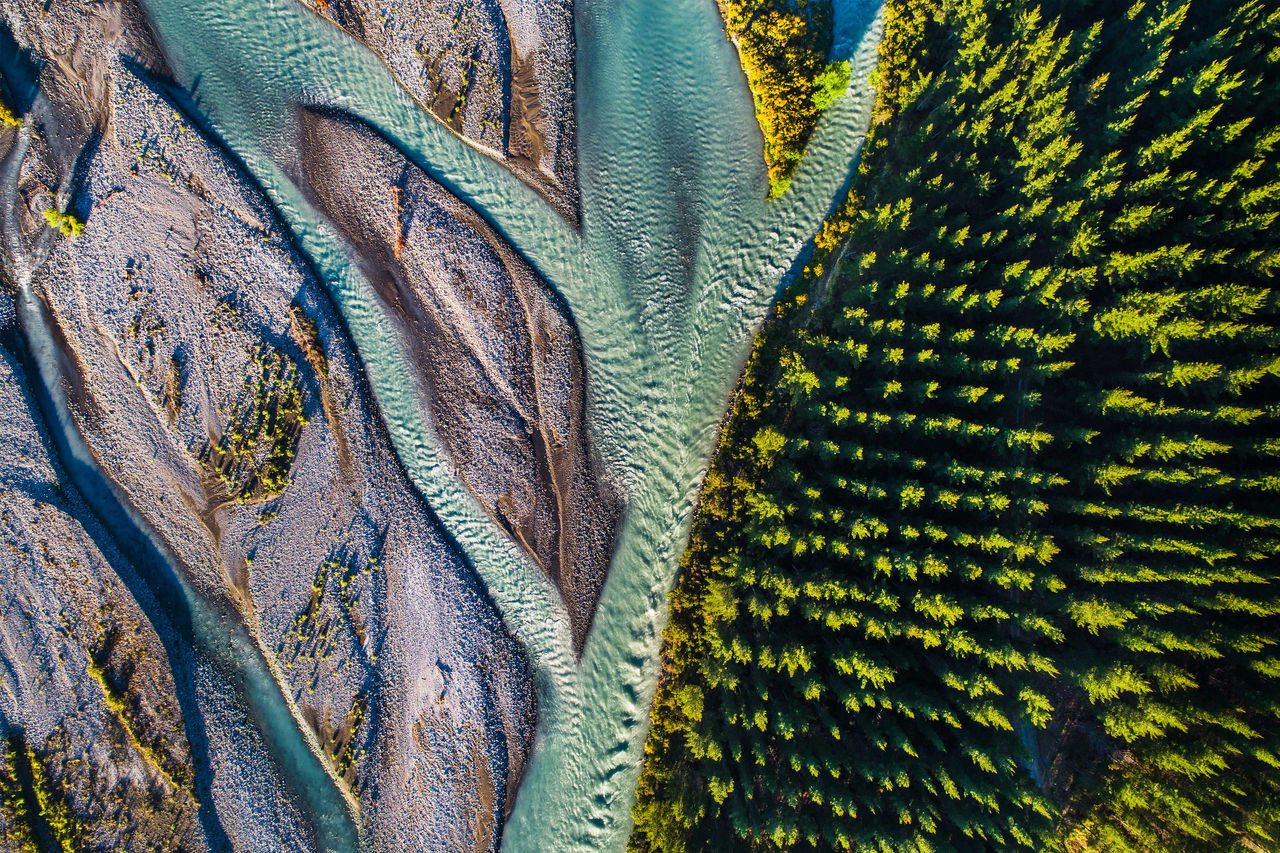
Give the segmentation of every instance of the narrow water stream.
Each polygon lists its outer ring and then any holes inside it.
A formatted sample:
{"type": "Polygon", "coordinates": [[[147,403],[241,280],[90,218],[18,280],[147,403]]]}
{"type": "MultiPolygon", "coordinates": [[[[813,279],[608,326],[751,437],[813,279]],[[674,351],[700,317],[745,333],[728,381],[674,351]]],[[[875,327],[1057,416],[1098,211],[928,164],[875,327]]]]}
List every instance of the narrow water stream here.
{"type": "MultiPolygon", "coordinates": [[[[576,10],[578,105],[583,230],[577,234],[532,191],[415,106],[372,53],[292,0],[142,0],[175,71],[220,135],[266,189],[328,285],[352,333],[398,455],[416,485],[477,568],[507,623],[528,651],[538,681],[540,722],[536,746],[505,834],[504,850],[566,853],[620,849],[625,845],[669,591],[688,532],[692,508],[731,389],[771,298],[849,178],[871,110],[869,82],[879,31],[876,0],[845,0],[841,28],[853,62],[853,88],[824,117],[789,192],[779,202],[764,202],[766,180],[750,94],[712,0],[579,0],[576,10]],[[574,661],[565,614],[554,592],[453,477],[412,380],[406,358],[367,283],[282,170],[299,102],[351,111],[377,127],[493,223],[565,298],[581,331],[588,374],[589,424],[607,469],[628,501],[611,569],[582,659],[574,661]]],[[[321,823],[343,823],[314,801],[321,823]]]]}
{"type": "Polygon", "coordinates": [[[150,534],[146,523],[103,475],[72,418],[65,389],[68,378],[46,309],[23,279],[17,297],[18,324],[25,349],[38,374],[37,396],[42,398],[46,424],[74,486],[99,517],[112,520],[113,534],[123,551],[130,553],[153,598],[163,606],[169,621],[203,662],[213,666],[229,684],[236,685],[277,769],[311,820],[319,850],[342,853],[358,849],[358,836],[346,802],[297,723],[262,654],[236,614],[205,599],[190,585],[163,544],[150,534]]]}

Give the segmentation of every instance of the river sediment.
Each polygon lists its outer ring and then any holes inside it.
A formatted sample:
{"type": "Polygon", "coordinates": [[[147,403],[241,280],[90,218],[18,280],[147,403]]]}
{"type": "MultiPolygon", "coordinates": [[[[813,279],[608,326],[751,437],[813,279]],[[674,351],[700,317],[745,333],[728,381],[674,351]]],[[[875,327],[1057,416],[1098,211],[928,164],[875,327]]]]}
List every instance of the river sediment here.
{"type": "Polygon", "coordinates": [[[487,512],[557,586],[570,617],[575,646],[581,651],[608,567],[621,502],[604,479],[585,423],[586,378],[578,332],[560,298],[491,226],[364,123],[335,113],[303,110],[301,121],[298,170],[302,187],[350,243],[359,264],[414,359],[415,377],[432,412],[432,422],[460,477],[487,512]]]}
{"type": "Polygon", "coordinates": [[[81,52],[40,72],[42,107],[28,109],[27,139],[5,198],[6,263],[49,309],[43,328],[53,373],[36,379],[65,389],[67,427],[84,443],[86,469],[100,474],[118,506],[154,539],[162,570],[175,573],[186,592],[155,593],[154,620],[174,611],[196,626],[179,643],[172,669],[193,674],[171,690],[194,698],[174,716],[196,727],[210,845],[273,850],[353,849],[358,835],[380,848],[471,849],[496,845],[533,736],[534,706],[525,657],[506,632],[466,562],[404,478],[368,395],[364,376],[326,295],[250,177],[157,78],[166,71],[119,55],[147,56],[145,41],[129,42],[131,19],[95,11],[19,19],[14,29],[37,57],[53,57],[69,33],[111,22],[103,37],[82,39],[81,52]],[[54,204],[84,224],[76,236],[57,235],[43,220],[54,204]]]}
{"type": "Polygon", "coordinates": [[[386,65],[414,99],[452,129],[492,155],[542,194],[567,219],[576,223],[579,219],[573,9],[572,0],[326,0],[299,0],[367,45],[386,65]]]}

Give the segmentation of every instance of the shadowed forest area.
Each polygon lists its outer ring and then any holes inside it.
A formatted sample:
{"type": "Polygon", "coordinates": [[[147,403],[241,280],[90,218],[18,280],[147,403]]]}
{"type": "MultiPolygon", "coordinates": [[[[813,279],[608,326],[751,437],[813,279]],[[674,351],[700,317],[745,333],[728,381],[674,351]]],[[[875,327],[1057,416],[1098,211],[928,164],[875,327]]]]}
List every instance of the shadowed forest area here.
{"type": "Polygon", "coordinates": [[[1262,0],[1112,3],[1005,0],[888,0],[873,128],[849,198],[818,236],[818,251],[759,339],[707,481],[673,603],[631,846],[636,851],[819,849],[865,851],[1260,851],[1280,849],[1280,430],[1280,341],[1274,285],[1280,266],[1280,9],[1262,0]]]}

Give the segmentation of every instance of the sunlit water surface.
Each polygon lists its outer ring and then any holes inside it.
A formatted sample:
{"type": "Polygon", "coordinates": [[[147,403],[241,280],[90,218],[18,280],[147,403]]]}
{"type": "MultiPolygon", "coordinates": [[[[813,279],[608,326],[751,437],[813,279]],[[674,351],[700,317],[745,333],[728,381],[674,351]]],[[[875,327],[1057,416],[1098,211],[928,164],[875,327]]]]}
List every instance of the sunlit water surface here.
{"type": "Polygon", "coordinates": [[[579,0],[577,7],[579,143],[584,227],[579,235],[513,175],[463,142],[411,102],[372,53],[292,0],[142,0],[175,69],[217,131],[267,190],[326,281],[353,335],[394,444],[407,471],[474,565],[511,629],[527,649],[538,681],[540,721],[536,747],[504,836],[503,850],[565,853],[622,849],[628,831],[669,591],[688,532],[693,504],[733,384],[769,302],[848,180],[872,98],[868,84],[879,30],[874,0],[842,1],[839,45],[854,62],[852,93],[828,110],[788,194],[768,203],[760,137],[743,77],[712,0],[579,0]],[[493,524],[454,476],[428,421],[404,352],[365,279],[282,170],[299,102],[347,109],[382,129],[432,174],[483,213],[563,295],[581,331],[589,379],[589,418],[595,444],[628,503],[610,572],[581,663],[573,660],[567,618],[553,589],[493,524]]]}

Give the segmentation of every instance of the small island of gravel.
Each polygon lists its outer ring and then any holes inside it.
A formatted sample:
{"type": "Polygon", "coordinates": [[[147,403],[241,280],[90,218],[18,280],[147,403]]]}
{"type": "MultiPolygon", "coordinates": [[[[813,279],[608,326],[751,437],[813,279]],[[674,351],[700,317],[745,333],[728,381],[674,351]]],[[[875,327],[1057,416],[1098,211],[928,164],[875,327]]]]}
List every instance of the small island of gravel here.
{"type": "Polygon", "coordinates": [[[350,243],[361,267],[415,360],[415,371],[434,423],[462,479],[488,513],[557,586],[568,610],[575,645],[581,650],[605,578],[620,507],[593,454],[585,422],[586,379],[578,333],[566,307],[547,284],[481,216],[442,187],[364,123],[328,112],[302,111],[298,167],[304,188],[350,243]]]}
{"type": "Polygon", "coordinates": [[[491,153],[546,197],[568,219],[577,222],[578,211],[573,0],[301,0],[300,1],[362,41],[383,60],[412,97],[457,132],[491,153]]]}

